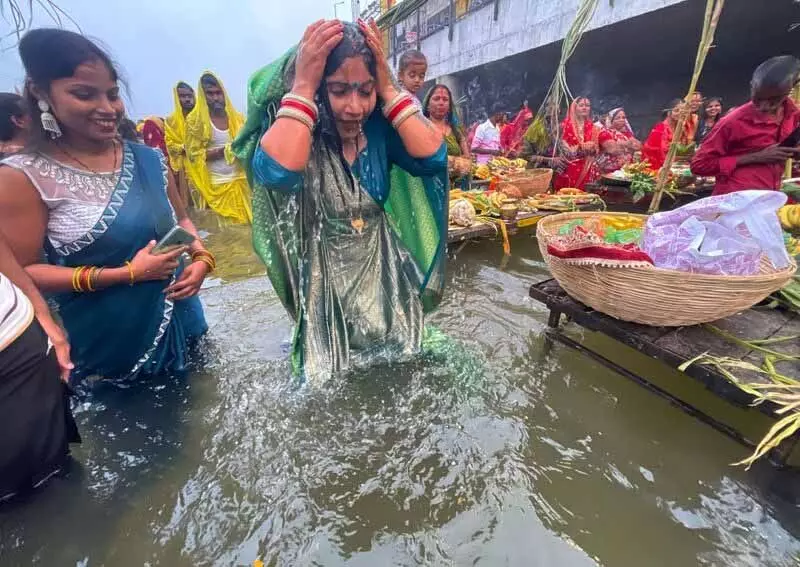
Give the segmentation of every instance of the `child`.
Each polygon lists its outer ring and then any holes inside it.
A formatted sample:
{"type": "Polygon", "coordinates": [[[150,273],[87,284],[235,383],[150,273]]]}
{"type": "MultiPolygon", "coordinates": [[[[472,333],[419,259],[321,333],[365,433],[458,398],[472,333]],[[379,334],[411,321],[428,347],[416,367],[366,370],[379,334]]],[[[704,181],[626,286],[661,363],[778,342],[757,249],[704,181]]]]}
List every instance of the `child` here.
{"type": "Polygon", "coordinates": [[[425,76],[427,72],[427,60],[423,53],[417,50],[408,50],[401,55],[398,66],[398,79],[402,87],[414,96],[419,105],[419,101],[417,95],[425,81],[425,76]]]}

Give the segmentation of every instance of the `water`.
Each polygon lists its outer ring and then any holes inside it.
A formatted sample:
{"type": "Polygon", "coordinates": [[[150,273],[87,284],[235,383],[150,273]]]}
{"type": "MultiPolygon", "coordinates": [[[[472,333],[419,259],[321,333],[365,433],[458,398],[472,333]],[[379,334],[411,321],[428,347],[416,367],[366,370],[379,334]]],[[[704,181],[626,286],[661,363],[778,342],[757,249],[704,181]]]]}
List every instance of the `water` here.
{"type": "Polygon", "coordinates": [[[529,284],[548,277],[531,236],[518,236],[512,242],[514,257],[503,265],[498,242],[470,244],[451,261],[447,302],[430,320],[450,338],[436,357],[332,380],[321,387],[299,387],[290,380],[286,356],[291,327],[249,247],[245,230],[206,223],[222,269],[202,295],[211,328],[206,368],[181,381],[165,379],[124,388],[98,386],[77,410],[85,444],[76,450],[77,469],[25,501],[0,512],[0,565],[155,566],[250,565],[258,557],[267,565],[440,565],[581,566],[798,565],[800,528],[796,507],[780,494],[796,480],[764,466],[748,474],[728,464],[746,455],[744,448],[619,376],[561,346],[545,354],[542,337],[546,316],[543,306],[527,298],[529,284]]]}

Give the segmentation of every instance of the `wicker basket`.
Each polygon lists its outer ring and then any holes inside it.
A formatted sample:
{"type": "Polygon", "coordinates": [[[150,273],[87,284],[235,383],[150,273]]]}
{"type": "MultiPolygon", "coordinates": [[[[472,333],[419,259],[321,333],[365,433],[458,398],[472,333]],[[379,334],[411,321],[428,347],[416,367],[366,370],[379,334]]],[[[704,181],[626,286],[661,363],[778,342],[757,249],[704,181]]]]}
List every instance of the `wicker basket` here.
{"type": "Polygon", "coordinates": [[[521,173],[506,176],[506,180],[521,190],[524,197],[539,193],[544,193],[548,192],[553,175],[553,170],[545,168],[528,169],[521,173]]]}
{"type": "MultiPolygon", "coordinates": [[[[653,326],[686,326],[719,320],[751,307],[782,287],[790,280],[797,267],[794,263],[777,272],[766,257],[762,258],[760,273],[752,276],[730,276],[698,274],[655,268],[608,267],[596,265],[575,265],[547,254],[547,240],[557,234],[560,227],[573,220],[608,214],[601,212],[576,212],[560,214],[540,219],[537,228],[537,238],[542,255],[554,277],[569,295],[596,310],[621,320],[653,326]]],[[[614,213],[614,216],[646,218],[642,215],[614,213]]]]}

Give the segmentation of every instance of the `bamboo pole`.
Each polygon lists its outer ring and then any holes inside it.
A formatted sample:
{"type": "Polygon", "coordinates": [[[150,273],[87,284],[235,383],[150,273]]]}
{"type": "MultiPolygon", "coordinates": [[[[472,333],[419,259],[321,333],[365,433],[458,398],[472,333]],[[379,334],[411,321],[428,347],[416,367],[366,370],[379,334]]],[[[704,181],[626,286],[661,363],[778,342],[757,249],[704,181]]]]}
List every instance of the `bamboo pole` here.
{"type": "Polygon", "coordinates": [[[652,200],[648,212],[652,213],[657,212],[660,204],[683,131],[684,125],[690,112],[689,103],[692,96],[695,91],[708,53],[711,48],[719,19],[725,0],[707,0],[703,28],[696,57],[693,75],[690,84],[689,89],[684,101],[678,122],[674,131],[673,139],[662,168],[659,173],[652,200]]]}
{"type": "Polygon", "coordinates": [[[541,105],[536,115],[545,117],[545,122],[550,126],[549,131],[556,133],[553,145],[555,156],[560,140],[561,134],[559,126],[559,111],[564,101],[569,109],[572,97],[566,78],[566,64],[576,49],[595,13],[600,0],[580,0],[575,17],[563,40],[559,62],[557,66],[554,78],[546,93],[541,105]]]}
{"type": "MultiPolygon", "coordinates": [[[[790,158],[786,163],[784,174],[784,179],[792,178],[793,161],[794,160],[790,158]]],[[[792,98],[796,104],[800,105],[800,83],[794,89],[792,93],[792,98]]]]}

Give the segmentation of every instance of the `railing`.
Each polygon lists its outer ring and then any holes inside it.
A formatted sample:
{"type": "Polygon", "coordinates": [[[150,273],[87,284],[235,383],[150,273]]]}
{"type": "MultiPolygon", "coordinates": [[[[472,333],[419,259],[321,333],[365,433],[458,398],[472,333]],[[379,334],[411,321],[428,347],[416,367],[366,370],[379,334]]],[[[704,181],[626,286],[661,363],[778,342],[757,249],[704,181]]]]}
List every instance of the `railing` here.
{"type": "Polygon", "coordinates": [[[419,49],[421,41],[445,29],[450,29],[450,39],[452,39],[452,30],[457,21],[476,11],[480,10],[493,4],[495,10],[494,15],[495,21],[498,16],[499,0],[449,0],[445,6],[440,8],[442,2],[430,2],[402,21],[397,23],[388,30],[390,39],[389,56],[395,63],[401,54],[410,49],[419,49]],[[417,33],[413,41],[407,41],[407,32],[417,33]],[[429,6],[434,5],[435,12],[428,15],[429,6]]]}

